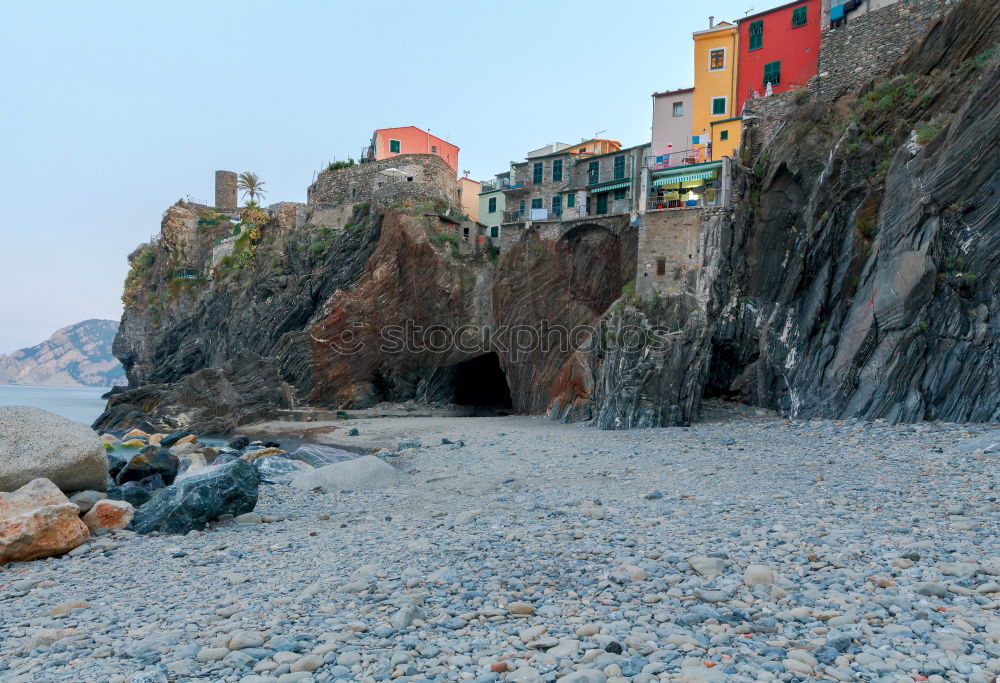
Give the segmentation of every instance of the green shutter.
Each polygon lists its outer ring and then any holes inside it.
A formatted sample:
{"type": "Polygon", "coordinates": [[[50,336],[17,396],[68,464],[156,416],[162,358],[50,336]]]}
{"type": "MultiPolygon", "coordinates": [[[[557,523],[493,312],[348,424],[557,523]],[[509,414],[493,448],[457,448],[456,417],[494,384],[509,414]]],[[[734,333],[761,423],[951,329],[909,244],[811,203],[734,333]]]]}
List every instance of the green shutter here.
{"type": "Polygon", "coordinates": [[[563,163],[561,159],[557,159],[552,162],[552,181],[557,182],[562,180],[562,167],[563,163]]]}
{"type": "Polygon", "coordinates": [[[588,165],[588,184],[595,184],[599,181],[600,165],[600,161],[591,161],[588,165]]]}
{"type": "Polygon", "coordinates": [[[497,200],[494,196],[493,198],[489,198],[488,203],[488,209],[489,213],[495,213],[497,206],[497,200]]]}
{"type": "Polygon", "coordinates": [[[557,216],[561,215],[562,211],[562,198],[559,196],[553,196],[551,200],[551,204],[553,213],[557,216]]]}
{"type": "Polygon", "coordinates": [[[764,73],[763,84],[765,88],[769,82],[772,86],[778,86],[781,82],[781,74],[780,70],[781,64],[780,60],[775,62],[767,63],[764,67],[764,73]]]}
{"type": "Polygon", "coordinates": [[[729,135],[729,131],[727,130],[722,130],[720,133],[720,141],[724,141],[728,140],[729,135]]]}
{"type": "Polygon", "coordinates": [[[727,110],[727,101],[725,97],[717,97],[712,99],[712,115],[725,115],[727,110]]]}
{"type": "Polygon", "coordinates": [[[401,142],[398,140],[390,140],[390,153],[401,153],[401,142]]]}
{"type": "Polygon", "coordinates": [[[807,22],[807,7],[805,6],[794,9],[792,16],[792,26],[795,27],[804,26],[807,22]]]}
{"type": "Polygon", "coordinates": [[[567,195],[567,200],[566,204],[567,208],[575,208],[575,193],[571,193],[567,195]]]}
{"type": "Polygon", "coordinates": [[[625,176],[625,156],[618,156],[614,158],[614,164],[613,169],[614,179],[623,179],[625,176]]]}
{"type": "Polygon", "coordinates": [[[749,27],[749,50],[756,50],[762,48],[763,32],[763,20],[758,20],[751,23],[749,27]]]}
{"type": "Polygon", "coordinates": [[[543,166],[542,162],[536,162],[533,167],[533,183],[538,184],[542,182],[543,166]]]}
{"type": "Polygon", "coordinates": [[[531,201],[531,209],[539,209],[543,208],[543,198],[533,198],[531,201]]]}

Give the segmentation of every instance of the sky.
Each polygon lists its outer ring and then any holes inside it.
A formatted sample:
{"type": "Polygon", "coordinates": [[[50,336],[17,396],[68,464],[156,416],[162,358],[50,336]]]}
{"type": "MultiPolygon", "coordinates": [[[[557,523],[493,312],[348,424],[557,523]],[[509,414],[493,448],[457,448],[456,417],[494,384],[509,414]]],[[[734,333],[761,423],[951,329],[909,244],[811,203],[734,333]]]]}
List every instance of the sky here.
{"type": "Polygon", "coordinates": [[[333,160],[357,157],[375,128],[416,125],[460,146],[459,167],[478,179],[490,178],[529,151],[557,140],[570,143],[598,135],[632,145],[650,141],[651,93],[693,85],[691,32],[708,27],[708,16],[727,21],[780,4],[780,0],[630,1],[395,2],[173,0],[169,2],[4,0],[0,9],[0,354],[37,344],[59,328],[89,318],[119,318],[128,253],[157,233],[163,211],[182,196],[212,202],[215,170],[254,171],[266,181],[266,202],[303,200],[314,173],[333,160]]]}

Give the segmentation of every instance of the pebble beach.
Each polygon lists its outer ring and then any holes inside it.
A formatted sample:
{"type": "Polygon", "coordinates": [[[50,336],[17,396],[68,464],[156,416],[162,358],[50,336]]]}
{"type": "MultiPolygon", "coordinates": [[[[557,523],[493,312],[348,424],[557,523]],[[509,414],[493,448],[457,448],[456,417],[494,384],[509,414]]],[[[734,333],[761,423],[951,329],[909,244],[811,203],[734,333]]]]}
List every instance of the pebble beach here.
{"type": "Polygon", "coordinates": [[[786,420],[760,411],[718,409],[716,417],[691,427],[611,432],[528,417],[350,420],[359,441],[404,441],[406,448],[386,448],[379,457],[400,472],[399,485],[371,490],[333,491],[262,484],[255,512],[182,535],[119,531],[97,536],[63,557],[3,565],[0,575],[0,681],[171,681],[566,681],[993,681],[1000,668],[1000,507],[997,503],[1000,449],[987,426],[786,420]]]}

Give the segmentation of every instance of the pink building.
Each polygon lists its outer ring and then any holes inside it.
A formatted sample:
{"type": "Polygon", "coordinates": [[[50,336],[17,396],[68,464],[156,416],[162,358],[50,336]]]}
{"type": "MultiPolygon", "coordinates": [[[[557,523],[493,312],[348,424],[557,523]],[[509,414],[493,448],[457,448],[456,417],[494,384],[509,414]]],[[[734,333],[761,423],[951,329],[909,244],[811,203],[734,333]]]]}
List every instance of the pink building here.
{"type": "Polygon", "coordinates": [[[365,151],[362,156],[362,160],[380,160],[403,154],[434,154],[439,156],[443,159],[457,172],[459,147],[414,126],[378,129],[374,132],[370,146],[365,151]]]}

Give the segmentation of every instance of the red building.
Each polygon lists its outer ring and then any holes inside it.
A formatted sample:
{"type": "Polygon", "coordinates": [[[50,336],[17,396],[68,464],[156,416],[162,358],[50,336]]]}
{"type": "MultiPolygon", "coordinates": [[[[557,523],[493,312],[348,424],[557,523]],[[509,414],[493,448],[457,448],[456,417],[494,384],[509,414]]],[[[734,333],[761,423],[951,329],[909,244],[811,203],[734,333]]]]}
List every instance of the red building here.
{"type": "Polygon", "coordinates": [[[820,45],[820,28],[821,0],[800,0],[743,18],[738,21],[739,47],[737,86],[737,114],[742,113],[744,103],[748,99],[765,94],[769,82],[773,93],[778,94],[804,85],[817,74],[820,45]]]}
{"type": "Polygon", "coordinates": [[[387,128],[375,130],[370,145],[362,154],[362,161],[369,160],[380,160],[403,154],[432,154],[440,156],[457,172],[459,147],[414,126],[387,128]]]}

